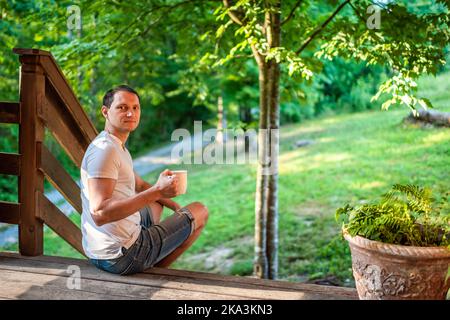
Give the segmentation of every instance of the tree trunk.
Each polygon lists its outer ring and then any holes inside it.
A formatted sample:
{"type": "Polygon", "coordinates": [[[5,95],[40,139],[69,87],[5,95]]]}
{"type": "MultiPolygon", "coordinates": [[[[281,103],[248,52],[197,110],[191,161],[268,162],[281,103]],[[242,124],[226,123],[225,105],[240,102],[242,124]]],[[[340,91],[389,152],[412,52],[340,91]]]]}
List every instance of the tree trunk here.
{"type": "MultiPolygon", "coordinates": [[[[260,109],[258,149],[258,158],[257,185],[255,205],[255,274],[261,278],[277,279],[278,269],[278,172],[279,128],[279,95],[280,67],[274,58],[267,61],[253,50],[259,69],[260,109]]],[[[265,32],[269,48],[280,47],[281,39],[280,1],[274,4],[276,10],[267,10],[265,21],[265,32]]]]}
{"type": "Polygon", "coordinates": [[[267,134],[268,120],[268,102],[267,98],[268,94],[267,79],[268,71],[267,64],[261,60],[257,60],[259,68],[259,80],[260,102],[260,113],[258,139],[258,156],[257,175],[255,201],[255,247],[254,274],[260,278],[268,278],[268,269],[266,247],[267,204],[267,192],[268,182],[267,175],[264,174],[265,166],[267,164],[268,152],[267,134]]]}
{"type": "MultiPolygon", "coordinates": [[[[279,99],[280,93],[279,89],[280,79],[280,66],[274,58],[270,62],[270,73],[269,77],[270,95],[268,98],[270,111],[269,113],[270,141],[270,171],[268,185],[268,194],[267,233],[267,245],[268,267],[268,275],[269,279],[276,279],[278,275],[278,164],[279,142],[279,99]]],[[[280,13],[278,9],[271,14],[271,22],[270,29],[272,44],[269,43],[271,48],[281,47],[281,36],[280,13]]],[[[277,5],[279,10],[280,2],[277,5]]]]}
{"type": "Polygon", "coordinates": [[[448,112],[442,112],[431,110],[424,110],[420,109],[422,110],[418,110],[418,113],[416,117],[413,113],[410,113],[408,117],[404,120],[414,123],[419,122],[431,124],[435,126],[439,126],[450,127],[450,113],[448,112]]]}

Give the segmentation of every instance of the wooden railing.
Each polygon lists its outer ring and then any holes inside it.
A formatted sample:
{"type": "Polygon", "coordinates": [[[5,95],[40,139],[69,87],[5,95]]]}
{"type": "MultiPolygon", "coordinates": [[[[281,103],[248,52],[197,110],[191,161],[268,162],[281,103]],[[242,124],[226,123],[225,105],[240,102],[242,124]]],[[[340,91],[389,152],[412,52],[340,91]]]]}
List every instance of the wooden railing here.
{"type": "Polygon", "coordinates": [[[81,215],[82,210],[80,188],[44,144],[45,127],[49,130],[78,168],[81,166],[83,156],[89,144],[98,133],[81,106],[58,65],[50,52],[34,49],[13,49],[14,53],[18,54],[21,63],[20,82],[20,103],[0,102],[0,123],[13,123],[19,125],[19,154],[0,153],[0,174],[18,176],[18,203],[0,201],[0,222],[19,225],[19,250],[22,255],[35,256],[43,254],[43,227],[44,223],[82,254],[84,254],[81,243],[81,230],[55,206],[44,194],[44,179],[48,180],[81,215]]]}

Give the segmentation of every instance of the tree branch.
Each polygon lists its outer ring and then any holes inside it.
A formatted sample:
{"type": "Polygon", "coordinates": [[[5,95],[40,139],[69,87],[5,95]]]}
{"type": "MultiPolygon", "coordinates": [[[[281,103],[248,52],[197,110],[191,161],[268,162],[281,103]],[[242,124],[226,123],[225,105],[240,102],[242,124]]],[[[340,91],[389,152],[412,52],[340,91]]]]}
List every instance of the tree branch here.
{"type": "Polygon", "coordinates": [[[195,2],[203,2],[207,1],[214,2],[221,1],[219,0],[185,0],[179,2],[172,5],[164,5],[154,6],[149,9],[142,12],[133,20],[133,22],[123,29],[121,31],[118,35],[114,41],[115,41],[119,40],[124,33],[137,23],[139,22],[142,17],[162,9],[169,9],[169,11],[174,9],[180,6],[195,2]]]}
{"type": "Polygon", "coordinates": [[[301,53],[312,41],[334,18],[344,7],[346,5],[350,2],[350,0],[346,0],[334,11],[332,15],[319,26],[307,39],[303,44],[296,52],[297,55],[301,53]]]}
{"type": "Polygon", "coordinates": [[[296,9],[301,5],[302,1],[303,0],[298,0],[296,4],[294,5],[289,14],[281,23],[281,25],[283,25],[289,21],[293,16],[296,9]]]}
{"type": "MultiPolygon", "coordinates": [[[[234,11],[228,10],[228,15],[231,19],[234,22],[239,25],[244,25],[243,20],[242,22],[242,17],[238,17],[238,12],[234,11]]],[[[229,9],[231,5],[231,1],[229,0],[223,0],[223,3],[226,8],[229,9]]]]}
{"type": "MultiPolygon", "coordinates": [[[[240,12],[228,10],[228,14],[231,20],[237,24],[241,26],[245,26],[245,23],[242,18],[242,17],[243,16],[239,17],[236,15],[240,12]]],[[[264,64],[264,60],[261,55],[253,44],[250,44],[251,49],[254,57],[258,65],[262,65],[264,64]]],[[[229,9],[231,5],[231,1],[229,0],[223,0],[224,6],[228,9],[229,9]]]]}
{"type": "Polygon", "coordinates": [[[154,26],[160,21],[163,16],[162,14],[160,17],[159,17],[151,23],[148,24],[146,29],[140,33],[139,34],[140,37],[143,37],[147,35],[147,34],[153,26],[154,26]]]}
{"type": "Polygon", "coordinates": [[[364,24],[366,24],[366,20],[364,18],[355,6],[350,2],[349,3],[350,5],[356,14],[361,20],[364,24]]]}
{"type": "Polygon", "coordinates": [[[147,10],[149,11],[145,11],[138,15],[138,17],[134,19],[132,23],[131,23],[126,27],[122,29],[118,35],[114,40],[114,42],[116,42],[121,38],[123,34],[133,26],[139,21],[141,17],[149,13],[151,13],[151,10],[147,10]]]}

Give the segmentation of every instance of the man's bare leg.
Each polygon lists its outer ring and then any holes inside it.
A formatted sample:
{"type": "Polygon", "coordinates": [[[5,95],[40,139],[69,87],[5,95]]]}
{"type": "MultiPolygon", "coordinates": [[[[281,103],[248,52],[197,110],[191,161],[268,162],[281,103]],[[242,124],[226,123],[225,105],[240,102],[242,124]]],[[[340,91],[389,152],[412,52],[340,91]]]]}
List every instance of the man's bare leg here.
{"type": "Polygon", "coordinates": [[[163,211],[163,206],[157,202],[153,202],[148,205],[150,207],[152,216],[154,223],[155,224],[159,224],[163,211]]]}
{"type": "Polygon", "coordinates": [[[184,252],[192,245],[199,236],[201,232],[206,224],[208,217],[208,210],[204,205],[199,202],[195,202],[186,206],[190,211],[194,217],[195,223],[195,229],[193,233],[177,248],[171,253],[163,259],[156,264],[155,267],[167,267],[171,264],[184,252]]]}

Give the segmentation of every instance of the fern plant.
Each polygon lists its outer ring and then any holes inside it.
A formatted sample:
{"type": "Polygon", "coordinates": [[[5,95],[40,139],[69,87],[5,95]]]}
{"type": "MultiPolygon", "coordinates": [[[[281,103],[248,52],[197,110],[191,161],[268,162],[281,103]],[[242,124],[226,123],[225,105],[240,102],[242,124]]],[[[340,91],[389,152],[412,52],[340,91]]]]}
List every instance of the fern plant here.
{"type": "Polygon", "coordinates": [[[342,226],[352,237],[358,235],[368,239],[387,243],[414,246],[447,246],[450,250],[450,217],[447,195],[440,203],[432,198],[432,191],[428,188],[421,188],[415,185],[407,185],[395,184],[389,192],[385,194],[379,202],[374,204],[367,204],[354,208],[348,204],[336,210],[336,220],[344,222],[342,226]]]}

